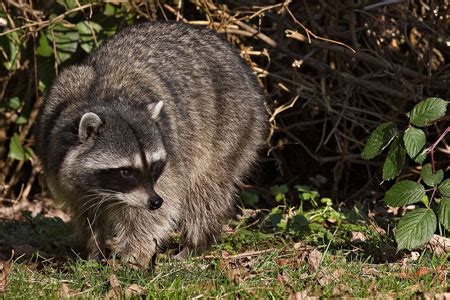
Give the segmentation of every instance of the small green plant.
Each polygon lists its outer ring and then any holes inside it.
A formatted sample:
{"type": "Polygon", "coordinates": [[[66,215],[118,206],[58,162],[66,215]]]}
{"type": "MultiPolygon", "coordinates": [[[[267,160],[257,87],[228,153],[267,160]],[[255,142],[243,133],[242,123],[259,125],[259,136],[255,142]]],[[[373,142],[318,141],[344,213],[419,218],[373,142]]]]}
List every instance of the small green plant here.
{"type": "Polygon", "coordinates": [[[371,133],[362,153],[362,159],[372,159],[388,148],[387,155],[383,167],[383,181],[393,180],[399,175],[405,163],[407,155],[417,163],[421,165],[420,181],[401,180],[396,183],[386,192],[384,200],[387,205],[395,207],[400,207],[413,204],[417,204],[415,209],[406,213],[398,223],[395,234],[398,249],[411,249],[427,243],[435,232],[438,225],[442,234],[441,224],[446,230],[450,230],[450,178],[445,179],[443,169],[436,170],[434,155],[434,149],[450,130],[449,126],[431,146],[427,147],[426,134],[423,128],[435,123],[445,116],[448,102],[439,98],[429,98],[417,104],[407,115],[409,119],[409,126],[403,131],[399,131],[394,123],[390,122],[381,124],[371,133]],[[432,157],[430,163],[422,165],[428,156],[432,157]]]}

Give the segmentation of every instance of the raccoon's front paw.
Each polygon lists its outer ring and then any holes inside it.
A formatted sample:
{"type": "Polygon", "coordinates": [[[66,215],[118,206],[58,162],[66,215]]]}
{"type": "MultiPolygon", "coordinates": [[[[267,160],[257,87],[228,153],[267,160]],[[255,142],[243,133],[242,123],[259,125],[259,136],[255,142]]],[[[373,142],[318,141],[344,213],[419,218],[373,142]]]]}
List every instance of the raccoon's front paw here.
{"type": "Polygon", "coordinates": [[[192,253],[192,252],[188,247],[184,247],[179,253],[174,256],[173,255],[173,259],[177,260],[182,261],[186,260],[192,253]]]}
{"type": "Polygon", "coordinates": [[[109,246],[112,252],[119,257],[120,261],[124,263],[128,266],[135,269],[146,268],[148,267],[152,258],[155,254],[157,250],[149,250],[145,251],[145,250],[135,243],[130,242],[126,243],[121,243],[113,240],[113,241],[109,246]]]}

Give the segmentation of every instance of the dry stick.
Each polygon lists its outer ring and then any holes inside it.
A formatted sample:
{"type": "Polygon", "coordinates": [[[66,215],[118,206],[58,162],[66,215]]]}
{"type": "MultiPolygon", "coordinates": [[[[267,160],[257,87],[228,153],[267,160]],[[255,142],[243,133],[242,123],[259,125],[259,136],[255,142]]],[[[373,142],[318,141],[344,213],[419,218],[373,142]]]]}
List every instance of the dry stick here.
{"type": "Polygon", "coordinates": [[[9,33],[15,32],[20,30],[25,29],[39,25],[39,29],[35,31],[37,31],[41,30],[41,29],[49,26],[62,20],[68,15],[72,13],[95,5],[99,5],[101,3],[91,3],[75,8],[71,9],[61,14],[50,20],[29,23],[22,26],[11,29],[4,32],[0,33],[0,37],[9,33]]]}

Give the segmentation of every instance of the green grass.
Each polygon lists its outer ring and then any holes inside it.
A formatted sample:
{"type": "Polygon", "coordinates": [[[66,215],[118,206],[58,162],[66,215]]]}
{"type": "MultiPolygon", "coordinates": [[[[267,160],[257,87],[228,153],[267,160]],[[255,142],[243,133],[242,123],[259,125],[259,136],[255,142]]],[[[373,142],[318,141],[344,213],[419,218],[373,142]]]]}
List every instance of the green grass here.
{"type": "Polygon", "coordinates": [[[412,259],[408,252],[396,253],[391,237],[374,232],[361,218],[352,221],[348,218],[338,226],[311,226],[307,234],[272,231],[257,225],[247,228],[245,221],[232,224],[233,232],[224,234],[219,242],[204,256],[182,262],[171,260],[171,251],[159,255],[155,266],[147,270],[134,270],[111,260],[107,263],[81,260],[70,249],[69,228],[61,221],[40,217],[32,218],[28,216],[25,222],[0,223],[0,245],[10,244],[17,249],[24,249],[14,245],[22,243],[31,244],[32,253],[25,253],[13,261],[9,274],[7,290],[0,298],[58,298],[65,294],[81,297],[116,296],[126,294],[130,285],[137,285],[142,289],[140,294],[148,298],[173,299],[218,297],[223,298],[286,298],[291,294],[302,291],[309,296],[346,296],[363,297],[376,296],[409,297],[418,293],[443,293],[450,287],[448,256],[438,257],[424,250],[417,260],[412,259]],[[358,231],[364,233],[368,241],[360,244],[351,244],[348,235],[349,231],[358,231]],[[316,263],[311,263],[311,253],[315,248],[323,254],[316,263]]]}

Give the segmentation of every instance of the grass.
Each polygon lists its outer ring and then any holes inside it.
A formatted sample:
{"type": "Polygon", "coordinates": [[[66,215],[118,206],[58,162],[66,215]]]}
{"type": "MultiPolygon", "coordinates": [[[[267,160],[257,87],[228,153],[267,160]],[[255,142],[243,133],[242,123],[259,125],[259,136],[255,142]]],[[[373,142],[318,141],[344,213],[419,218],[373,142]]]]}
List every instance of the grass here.
{"type": "Polygon", "coordinates": [[[313,296],[346,296],[363,297],[376,296],[407,297],[422,293],[436,294],[446,292],[450,285],[449,276],[448,256],[439,257],[428,251],[423,251],[416,259],[408,252],[396,253],[390,237],[375,230],[362,219],[354,220],[350,218],[338,225],[318,227],[311,226],[307,234],[268,230],[258,225],[248,226],[247,221],[232,222],[230,232],[223,234],[218,244],[202,257],[195,257],[183,262],[171,260],[172,250],[158,256],[156,264],[148,270],[133,270],[112,259],[105,263],[84,260],[76,256],[70,247],[69,228],[61,220],[39,216],[33,218],[27,214],[23,222],[0,222],[0,250],[5,254],[7,243],[18,251],[9,271],[7,288],[0,298],[57,298],[65,296],[83,297],[118,297],[122,295],[164,299],[205,298],[211,297],[230,298],[286,298],[293,294],[313,296]],[[352,243],[349,236],[352,231],[361,232],[367,240],[358,244],[352,243]]]}

